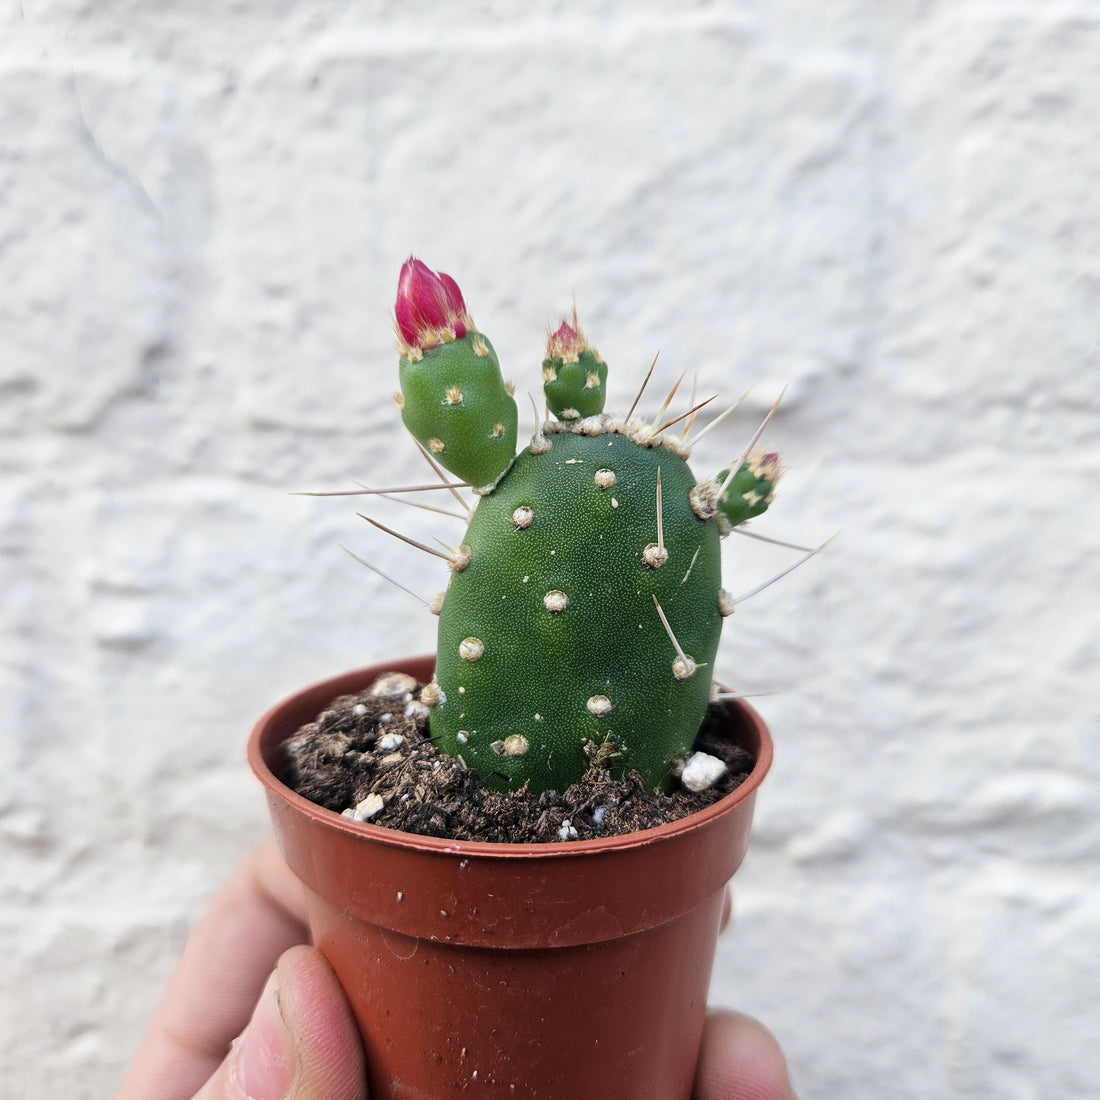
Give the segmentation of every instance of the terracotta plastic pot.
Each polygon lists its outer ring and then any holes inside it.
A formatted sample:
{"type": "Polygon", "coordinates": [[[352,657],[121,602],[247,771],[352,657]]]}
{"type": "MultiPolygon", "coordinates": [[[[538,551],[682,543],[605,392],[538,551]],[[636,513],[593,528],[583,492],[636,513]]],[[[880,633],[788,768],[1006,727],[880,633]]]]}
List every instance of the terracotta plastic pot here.
{"type": "Polygon", "coordinates": [[[310,891],[310,924],[314,941],[330,961],[353,1007],[365,1044],[371,1098],[435,1100],[457,1094],[556,1100],[686,1100],[691,1092],[723,902],[723,890],[746,851],[755,793],[771,763],[771,738],[759,715],[741,702],[727,704],[730,739],[752,751],[757,763],[744,785],[721,801],[684,821],[609,839],[544,845],[460,842],[408,834],[346,819],[295,794],[281,782],[283,743],[338,695],[363,690],[381,673],[395,668],[427,681],[433,658],[423,656],[352,672],[306,688],[279,704],[258,722],[249,742],[249,763],[265,786],[278,842],[289,865],[310,891]]]}

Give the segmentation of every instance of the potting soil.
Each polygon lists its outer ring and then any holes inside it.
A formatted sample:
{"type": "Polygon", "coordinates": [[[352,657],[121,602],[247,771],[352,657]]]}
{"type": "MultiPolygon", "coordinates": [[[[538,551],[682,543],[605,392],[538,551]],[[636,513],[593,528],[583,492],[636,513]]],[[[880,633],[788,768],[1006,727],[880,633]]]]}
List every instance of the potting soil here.
{"type": "Polygon", "coordinates": [[[669,794],[647,790],[637,772],[613,780],[595,745],[588,746],[592,764],[581,781],[562,792],[548,791],[536,796],[524,788],[503,794],[486,789],[461,762],[437,751],[429,734],[428,709],[416,700],[420,685],[404,673],[388,673],[362,693],[341,696],[286,743],[284,781],[304,797],[335,812],[388,828],[437,837],[495,842],[564,842],[611,836],[647,829],[691,815],[729,794],[747,777],[754,763],[750,754],[720,737],[717,706],[712,704],[693,748],[725,761],[727,772],[709,789],[696,793],[679,786],[669,794]]]}

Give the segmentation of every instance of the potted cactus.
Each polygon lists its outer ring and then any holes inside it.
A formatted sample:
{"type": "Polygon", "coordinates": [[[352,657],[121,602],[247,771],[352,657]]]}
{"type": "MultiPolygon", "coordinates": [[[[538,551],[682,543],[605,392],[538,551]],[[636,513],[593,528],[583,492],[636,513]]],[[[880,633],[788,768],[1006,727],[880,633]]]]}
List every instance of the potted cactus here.
{"type": "Polygon", "coordinates": [[[550,333],[542,374],[548,417],[517,456],[518,409],[489,339],[475,327],[455,280],[410,257],[401,271],[396,308],[402,419],[449,489],[472,489],[477,502],[460,545],[437,551],[451,572],[445,593],[427,602],[439,617],[437,654],[347,674],[293,695],[260,720],[250,743],[250,762],[266,787],[277,835],[289,864],[311,890],[311,929],[349,995],[365,1041],[372,1097],[437,1097],[456,1091],[530,1097],[687,1097],[690,1092],[725,885],[744,855],[756,788],[771,762],[769,733],[751,707],[714,689],[711,676],[722,624],[737,602],[720,584],[720,539],[768,509],[781,468],[776,454],[748,449],[711,479],[697,480],[688,467],[688,431],[701,403],[678,417],[668,413],[672,393],[655,419],[604,412],[608,368],[573,316],[550,333]],[[662,792],[679,785],[686,767],[699,787],[724,768],[692,748],[709,705],[721,707],[725,736],[751,753],[751,772],[738,789],[696,814],[643,832],[557,844],[506,844],[404,833],[323,809],[289,789],[287,744],[336,697],[367,690],[380,672],[396,670],[416,677],[434,745],[487,790],[535,797],[580,783],[594,763],[662,792]]]}

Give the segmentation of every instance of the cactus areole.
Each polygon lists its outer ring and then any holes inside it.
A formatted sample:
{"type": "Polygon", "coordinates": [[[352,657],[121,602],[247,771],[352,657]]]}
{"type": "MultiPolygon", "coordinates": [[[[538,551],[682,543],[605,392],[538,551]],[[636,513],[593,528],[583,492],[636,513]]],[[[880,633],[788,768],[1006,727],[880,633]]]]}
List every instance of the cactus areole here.
{"type": "Polygon", "coordinates": [[[709,698],[722,621],[733,603],[721,585],[720,536],[767,509],[780,468],[775,454],[752,454],[700,483],[689,469],[683,428],[603,413],[607,366],[581,331],[575,315],[551,333],[542,370],[546,403],[555,418],[537,427],[531,443],[516,456],[517,408],[490,341],[476,328],[454,280],[411,257],[402,268],[395,311],[400,340],[400,397],[403,421],[434,461],[476,490],[478,501],[460,547],[450,555],[451,575],[440,610],[435,678],[422,693],[435,743],[495,789],[563,790],[579,780],[595,758],[618,776],[635,769],[650,788],[668,787],[694,742],[709,698]]]}

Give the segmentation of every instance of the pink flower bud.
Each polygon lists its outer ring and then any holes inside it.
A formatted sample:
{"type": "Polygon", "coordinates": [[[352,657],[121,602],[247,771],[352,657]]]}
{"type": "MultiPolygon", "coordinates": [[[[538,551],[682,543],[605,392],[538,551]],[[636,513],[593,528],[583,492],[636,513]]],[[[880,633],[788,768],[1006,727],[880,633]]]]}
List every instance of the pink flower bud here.
{"type": "Polygon", "coordinates": [[[453,278],[443,272],[435,273],[421,261],[411,256],[403,264],[399,278],[395,312],[398,328],[403,341],[411,348],[431,347],[445,339],[461,339],[472,326],[461,291],[453,278]]]}
{"type": "Polygon", "coordinates": [[[778,452],[767,452],[755,451],[749,455],[745,464],[752,477],[769,482],[773,485],[777,484],[784,472],[778,452]]]}
{"type": "Polygon", "coordinates": [[[572,325],[563,319],[557,330],[551,333],[548,338],[546,356],[548,360],[559,358],[565,358],[574,361],[581,353],[589,348],[587,340],[577,323],[575,314],[572,325]]]}
{"type": "Polygon", "coordinates": [[[452,312],[456,314],[464,312],[466,308],[462,293],[453,277],[443,272],[438,272],[438,278],[445,288],[447,299],[447,303],[452,312]]]}

